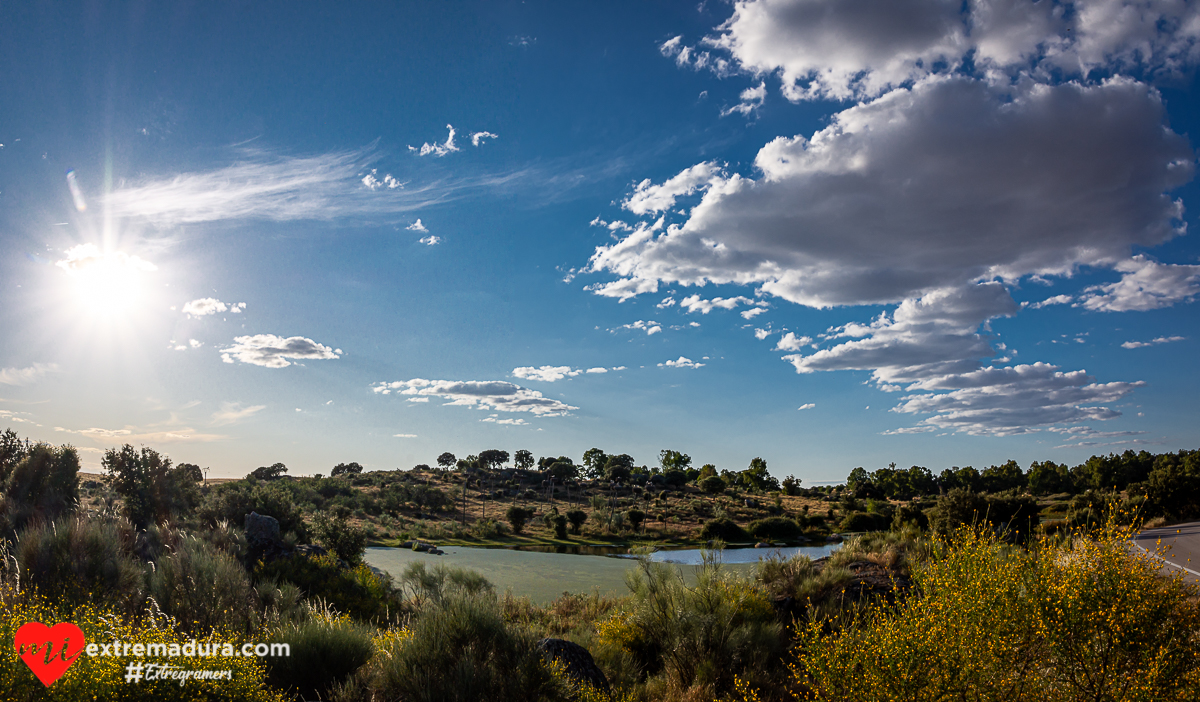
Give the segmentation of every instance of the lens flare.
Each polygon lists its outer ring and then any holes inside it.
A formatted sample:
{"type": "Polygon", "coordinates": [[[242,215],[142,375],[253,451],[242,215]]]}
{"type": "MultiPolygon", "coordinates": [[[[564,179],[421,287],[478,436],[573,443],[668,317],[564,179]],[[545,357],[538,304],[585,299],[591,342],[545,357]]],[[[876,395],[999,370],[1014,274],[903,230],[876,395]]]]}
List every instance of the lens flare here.
{"type": "Polygon", "coordinates": [[[94,244],[82,244],[68,250],[66,258],[55,263],[66,272],[75,291],[75,298],[91,315],[104,318],[126,316],[138,308],[144,297],[144,285],[146,274],[158,269],[153,264],[138,257],[122,252],[101,252],[94,244]]]}

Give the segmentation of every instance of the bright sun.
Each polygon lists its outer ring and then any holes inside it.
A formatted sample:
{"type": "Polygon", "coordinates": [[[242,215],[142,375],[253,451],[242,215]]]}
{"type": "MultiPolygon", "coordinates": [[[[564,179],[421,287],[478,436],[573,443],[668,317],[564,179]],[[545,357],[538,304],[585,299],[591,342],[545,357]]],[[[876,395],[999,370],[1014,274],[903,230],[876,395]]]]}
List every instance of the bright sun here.
{"type": "Polygon", "coordinates": [[[98,318],[127,318],[142,306],[145,296],[145,274],[156,270],[156,266],[138,257],[121,252],[101,252],[94,244],[83,244],[68,250],[66,259],[59,261],[55,264],[67,272],[76,302],[91,316],[98,318]]]}

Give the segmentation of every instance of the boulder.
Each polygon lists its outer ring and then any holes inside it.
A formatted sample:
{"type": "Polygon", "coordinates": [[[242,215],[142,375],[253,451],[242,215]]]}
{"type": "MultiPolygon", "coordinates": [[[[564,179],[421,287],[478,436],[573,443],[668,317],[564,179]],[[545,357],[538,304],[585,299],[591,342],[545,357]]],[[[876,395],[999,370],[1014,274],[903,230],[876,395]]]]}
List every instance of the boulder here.
{"type": "Polygon", "coordinates": [[[552,638],[543,638],[537,642],[536,647],[547,660],[557,662],[562,665],[568,677],[578,686],[587,685],[594,688],[606,697],[610,694],[610,686],[605,674],[596,664],[593,658],[586,648],[567,640],[552,638]]]}
{"type": "Polygon", "coordinates": [[[288,550],[282,540],[278,521],[273,517],[252,512],[245,516],[244,527],[246,534],[250,562],[261,560],[268,562],[287,554],[288,550]]]}

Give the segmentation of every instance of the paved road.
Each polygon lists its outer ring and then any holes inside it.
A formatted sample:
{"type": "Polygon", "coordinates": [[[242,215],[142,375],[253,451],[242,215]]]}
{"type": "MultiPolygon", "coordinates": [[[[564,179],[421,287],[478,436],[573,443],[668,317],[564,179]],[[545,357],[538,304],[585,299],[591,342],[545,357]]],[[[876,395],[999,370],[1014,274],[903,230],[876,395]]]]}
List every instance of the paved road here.
{"type": "Polygon", "coordinates": [[[1186,576],[1195,582],[1200,583],[1200,522],[1192,522],[1162,528],[1145,530],[1133,539],[1135,544],[1153,553],[1157,552],[1171,567],[1167,570],[1183,570],[1186,576]]]}

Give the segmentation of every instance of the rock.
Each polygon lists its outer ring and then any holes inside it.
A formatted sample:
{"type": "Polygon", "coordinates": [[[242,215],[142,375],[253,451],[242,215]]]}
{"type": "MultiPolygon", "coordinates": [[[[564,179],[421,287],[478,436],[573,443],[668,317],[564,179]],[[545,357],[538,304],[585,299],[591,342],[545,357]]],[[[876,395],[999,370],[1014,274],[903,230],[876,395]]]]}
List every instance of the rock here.
{"type": "Polygon", "coordinates": [[[326,555],[329,552],[325,548],[319,545],[311,544],[306,544],[304,545],[298,545],[293,552],[296,555],[307,557],[314,557],[326,555]]]}
{"type": "Polygon", "coordinates": [[[252,512],[245,517],[244,526],[247,538],[248,554],[251,563],[261,560],[269,562],[289,553],[281,538],[279,523],[275,518],[252,512]]]}
{"type": "Polygon", "coordinates": [[[608,696],[610,692],[610,686],[604,673],[596,664],[593,658],[586,648],[567,640],[552,638],[543,638],[537,642],[536,647],[548,660],[556,661],[563,666],[567,675],[578,685],[588,685],[608,696]]]}
{"type": "Polygon", "coordinates": [[[756,508],[759,506],[757,500],[750,498],[746,498],[744,502],[746,508],[756,508]]]}
{"type": "Polygon", "coordinates": [[[770,545],[764,542],[758,542],[753,546],[756,548],[768,548],[771,546],[770,545]]]}

